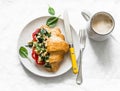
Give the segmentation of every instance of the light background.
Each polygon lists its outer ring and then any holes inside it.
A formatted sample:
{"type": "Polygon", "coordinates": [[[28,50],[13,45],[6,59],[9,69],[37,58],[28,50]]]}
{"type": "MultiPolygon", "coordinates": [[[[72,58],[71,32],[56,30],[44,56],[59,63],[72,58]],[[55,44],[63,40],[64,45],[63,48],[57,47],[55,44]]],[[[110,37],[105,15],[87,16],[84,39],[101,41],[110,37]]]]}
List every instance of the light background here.
{"type": "Polygon", "coordinates": [[[120,31],[119,33],[120,28],[119,23],[120,25],[120,1],[118,0],[0,0],[0,45],[1,43],[0,50],[0,91],[49,91],[47,90],[54,91],[54,90],[61,91],[71,90],[78,91],[119,91],[120,89],[120,35],[120,31]],[[43,16],[49,15],[47,11],[48,7],[48,5],[50,5],[55,8],[56,12],[56,15],[63,14],[64,10],[67,9],[69,13],[70,21],[78,34],[79,29],[85,28],[87,23],[83,18],[81,15],[81,11],[87,10],[91,12],[91,15],[99,11],[106,11],[110,13],[114,18],[116,23],[115,28],[112,34],[114,38],[111,37],[110,39],[103,42],[96,42],[92,40],[88,39],[87,40],[86,48],[84,53],[83,62],[83,83],[81,86],[77,86],[75,82],[76,76],[71,73],[73,72],[69,71],[65,74],[58,77],[52,78],[45,78],[36,76],[24,68],[20,63],[18,59],[17,48],[17,41],[20,33],[26,24],[30,21],[38,17],[43,16]]]}

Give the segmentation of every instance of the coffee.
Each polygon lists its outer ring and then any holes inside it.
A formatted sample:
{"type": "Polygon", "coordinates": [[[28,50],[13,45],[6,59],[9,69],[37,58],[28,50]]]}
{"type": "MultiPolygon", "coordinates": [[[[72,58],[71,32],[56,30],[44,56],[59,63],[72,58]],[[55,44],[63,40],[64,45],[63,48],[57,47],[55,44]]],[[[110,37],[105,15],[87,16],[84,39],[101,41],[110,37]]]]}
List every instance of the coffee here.
{"type": "Polygon", "coordinates": [[[89,12],[81,12],[82,16],[84,17],[87,22],[88,20],[88,23],[87,32],[90,38],[97,41],[103,41],[108,38],[109,38],[109,37],[111,34],[115,26],[115,22],[114,19],[109,13],[105,12],[101,11],[103,12],[98,12],[91,16],[89,12]]]}
{"type": "Polygon", "coordinates": [[[97,33],[100,34],[107,34],[112,31],[111,30],[113,27],[113,22],[111,16],[110,16],[106,14],[100,13],[102,14],[96,14],[93,18],[91,23],[92,25],[93,30],[97,33]]]}

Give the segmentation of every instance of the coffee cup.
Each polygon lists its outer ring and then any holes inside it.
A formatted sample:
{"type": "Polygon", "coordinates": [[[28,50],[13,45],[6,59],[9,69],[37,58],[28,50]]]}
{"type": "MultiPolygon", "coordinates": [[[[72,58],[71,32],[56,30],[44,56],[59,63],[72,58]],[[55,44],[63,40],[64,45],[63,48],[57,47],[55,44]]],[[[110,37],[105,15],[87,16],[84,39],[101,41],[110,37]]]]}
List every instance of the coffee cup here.
{"type": "Polygon", "coordinates": [[[108,38],[109,38],[109,37],[115,26],[115,22],[113,18],[109,13],[105,12],[98,12],[91,16],[91,14],[87,12],[81,12],[82,16],[84,17],[87,22],[88,20],[88,24],[87,29],[89,37],[94,40],[98,41],[102,41],[108,38]]]}

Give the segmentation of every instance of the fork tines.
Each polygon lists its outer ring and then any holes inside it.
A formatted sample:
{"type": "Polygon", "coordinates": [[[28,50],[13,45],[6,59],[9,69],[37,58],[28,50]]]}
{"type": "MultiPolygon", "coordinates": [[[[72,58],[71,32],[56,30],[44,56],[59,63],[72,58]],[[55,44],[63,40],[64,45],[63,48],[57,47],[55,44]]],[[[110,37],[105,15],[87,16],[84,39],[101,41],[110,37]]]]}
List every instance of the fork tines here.
{"type": "Polygon", "coordinates": [[[79,30],[80,43],[82,48],[85,48],[86,39],[86,35],[85,31],[86,33],[85,29],[83,29],[79,30]]]}

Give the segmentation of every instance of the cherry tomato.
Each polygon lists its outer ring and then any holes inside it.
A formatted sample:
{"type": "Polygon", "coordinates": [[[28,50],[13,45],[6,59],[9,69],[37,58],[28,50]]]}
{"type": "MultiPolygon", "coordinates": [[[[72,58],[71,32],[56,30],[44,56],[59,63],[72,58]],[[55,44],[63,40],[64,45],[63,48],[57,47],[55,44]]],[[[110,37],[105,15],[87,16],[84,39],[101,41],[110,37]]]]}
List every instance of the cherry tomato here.
{"type": "Polygon", "coordinates": [[[32,50],[32,57],[36,62],[38,59],[38,55],[36,53],[34,47],[32,50]]]}
{"type": "Polygon", "coordinates": [[[37,41],[36,35],[39,31],[40,33],[40,29],[36,29],[36,31],[32,33],[32,35],[33,41],[37,41]]]}
{"type": "Polygon", "coordinates": [[[38,62],[38,57],[37,52],[36,54],[34,47],[32,50],[32,58],[35,60],[36,64],[40,65],[44,65],[46,63],[43,61],[38,62]]]}
{"type": "Polygon", "coordinates": [[[43,61],[39,61],[41,62],[36,61],[37,64],[40,65],[44,65],[46,63],[43,61]]]}

